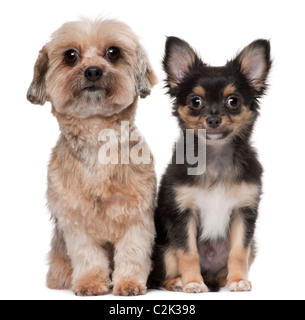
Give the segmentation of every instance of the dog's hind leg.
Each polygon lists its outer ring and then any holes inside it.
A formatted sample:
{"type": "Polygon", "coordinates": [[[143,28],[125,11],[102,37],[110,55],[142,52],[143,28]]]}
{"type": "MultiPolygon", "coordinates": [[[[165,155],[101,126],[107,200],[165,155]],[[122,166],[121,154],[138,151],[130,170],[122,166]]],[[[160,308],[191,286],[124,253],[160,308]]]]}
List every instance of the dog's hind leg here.
{"type": "Polygon", "coordinates": [[[47,284],[48,288],[53,289],[71,289],[73,268],[69,257],[67,254],[66,244],[65,243],[62,232],[59,230],[57,225],[55,224],[53,239],[51,245],[51,250],[49,254],[49,271],[47,275],[47,284]]]}

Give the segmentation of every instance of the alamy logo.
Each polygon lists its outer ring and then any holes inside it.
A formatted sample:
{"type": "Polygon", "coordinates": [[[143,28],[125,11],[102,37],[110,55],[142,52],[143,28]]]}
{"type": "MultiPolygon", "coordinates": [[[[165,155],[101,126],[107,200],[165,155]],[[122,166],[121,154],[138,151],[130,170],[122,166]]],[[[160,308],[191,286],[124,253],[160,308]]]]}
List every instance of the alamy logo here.
{"type": "MultiPolygon", "coordinates": [[[[130,128],[130,124],[127,120],[121,123],[120,133],[119,131],[112,129],[106,129],[101,131],[97,140],[102,144],[99,150],[98,157],[100,163],[104,165],[113,164],[129,164],[131,163],[136,165],[143,164],[151,164],[153,160],[150,150],[144,138],[141,134],[139,130],[135,129],[131,131],[130,128]]],[[[198,134],[196,136],[194,130],[188,128],[185,132],[181,131],[180,138],[176,144],[176,159],[173,159],[177,165],[188,165],[188,175],[202,175],[206,169],[206,130],[198,130],[198,134]]]]}

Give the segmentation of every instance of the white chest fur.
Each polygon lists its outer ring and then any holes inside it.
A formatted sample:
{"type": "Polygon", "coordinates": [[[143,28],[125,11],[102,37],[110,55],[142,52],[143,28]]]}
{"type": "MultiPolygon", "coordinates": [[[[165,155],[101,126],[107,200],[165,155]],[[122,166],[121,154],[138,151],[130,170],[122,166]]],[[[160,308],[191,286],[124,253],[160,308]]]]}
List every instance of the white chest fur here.
{"type": "Polygon", "coordinates": [[[254,204],[259,194],[259,188],[255,185],[243,183],[241,184],[228,187],[220,184],[212,189],[206,189],[198,187],[189,187],[185,186],[176,188],[177,201],[182,212],[191,208],[194,214],[199,215],[201,223],[201,227],[202,232],[200,236],[200,241],[224,239],[227,235],[231,216],[234,210],[243,207],[250,206],[254,204]]]}

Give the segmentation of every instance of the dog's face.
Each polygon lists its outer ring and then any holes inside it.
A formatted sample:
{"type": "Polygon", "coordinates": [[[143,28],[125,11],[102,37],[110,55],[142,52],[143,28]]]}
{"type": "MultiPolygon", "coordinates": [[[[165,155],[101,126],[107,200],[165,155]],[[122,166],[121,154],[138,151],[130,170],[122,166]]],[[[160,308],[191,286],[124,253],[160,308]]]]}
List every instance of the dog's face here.
{"type": "Polygon", "coordinates": [[[194,129],[197,134],[199,129],[206,129],[207,140],[220,140],[234,136],[240,136],[246,139],[250,134],[258,113],[258,98],[262,96],[266,89],[266,80],[271,66],[269,41],[263,40],[257,40],[244,49],[234,60],[230,61],[223,67],[211,67],[206,65],[186,42],[171,36],[167,41],[164,62],[164,68],[167,75],[167,85],[169,89],[169,94],[175,99],[174,114],[178,117],[180,125],[183,129],[194,129]]]}
{"type": "Polygon", "coordinates": [[[67,23],[52,35],[52,39],[41,51],[35,65],[34,78],[28,92],[28,99],[33,103],[43,105],[46,101],[50,101],[57,112],[80,118],[86,118],[97,115],[108,117],[119,113],[132,104],[139,95],[143,98],[150,94],[151,88],[156,82],[156,77],[151,67],[146,54],[135,35],[128,26],[120,22],[111,20],[93,22],[85,21],[67,23]]]}

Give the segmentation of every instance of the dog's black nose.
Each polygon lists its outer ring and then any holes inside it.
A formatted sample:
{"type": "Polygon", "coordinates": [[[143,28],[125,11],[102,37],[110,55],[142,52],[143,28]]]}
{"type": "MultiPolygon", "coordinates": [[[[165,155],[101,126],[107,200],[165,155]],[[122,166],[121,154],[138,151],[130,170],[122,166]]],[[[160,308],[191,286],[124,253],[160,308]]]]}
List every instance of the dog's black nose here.
{"type": "Polygon", "coordinates": [[[220,126],[222,122],[222,118],[217,116],[211,116],[207,118],[207,125],[211,128],[215,129],[219,127],[220,127],[220,126]]]}
{"type": "Polygon", "coordinates": [[[97,81],[101,78],[103,74],[103,70],[101,68],[97,67],[90,67],[86,69],[84,74],[86,78],[87,79],[92,82],[96,82],[97,81]]]}

